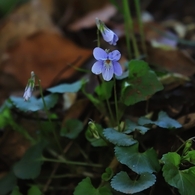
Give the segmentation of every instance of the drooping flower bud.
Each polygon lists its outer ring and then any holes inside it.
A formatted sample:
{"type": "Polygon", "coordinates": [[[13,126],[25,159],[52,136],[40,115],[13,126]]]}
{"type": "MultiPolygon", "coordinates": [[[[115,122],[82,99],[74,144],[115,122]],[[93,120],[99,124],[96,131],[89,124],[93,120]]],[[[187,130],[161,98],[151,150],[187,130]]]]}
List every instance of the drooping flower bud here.
{"type": "Polygon", "coordinates": [[[97,18],[96,19],[96,24],[98,29],[101,33],[103,37],[103,39],[111,45],[116,45],[116,43],[118,40],[118,36],[115,34],[117,33],[115,33],[106,26],[102,21],[97,18]]]}
{"type": "Polygon", "coordinates": [[[35,75],[33,71],[31,73],[31,77],[28,81],[27,85],[25,89],[23,97],[25,101],[28,101],[32,95],[33,90],[35,85],[35,75]]]}

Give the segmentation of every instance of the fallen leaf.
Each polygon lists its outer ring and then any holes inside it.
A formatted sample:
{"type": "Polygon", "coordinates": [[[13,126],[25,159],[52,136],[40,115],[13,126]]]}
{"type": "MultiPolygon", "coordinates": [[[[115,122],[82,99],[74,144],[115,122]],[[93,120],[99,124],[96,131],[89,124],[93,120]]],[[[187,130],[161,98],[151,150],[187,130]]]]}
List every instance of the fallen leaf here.
{"type": "Polygon", "coordinates": [[[73,23],[71,23],[68,27],[69,30],[73,31],[77,31],[84,28],[89,28],[95,26],[95,18],[98,18],[104,22],[105,22],[117,12],[116,7],[111,4],[106,4],[103,8],[93,11],[89,12],[88,14],[83,17],[78,19],[78,20],[73,23]]]}
{"type": "Polygon", "coordinates": [[[89,58],[92,52],[91,50],[81,48],[68,39],[57,34],[48,33],[44,32],[40,32],[35,34],[20,42],[11,48],[7,50],[8,59],[1,64],[3,68],[3,72],[14,75],[17,80],[25,87],[30,76],[30,72],[34,71],[37,76],[41,79],[41,84],[43,88],[46,88],[53,84],[55,84],[54,79],[56,83],[63,79],[70,79],[76,72],[72,66],[77,67],[81,66],[85,60],[89,58]]]}
{"type": "MultiPolygon", "coordinates": [[[[46,0],[39,1],[35,0],[33,0],[20,6],[12,13],[6,18],[2,21],[1,20],[0,29],[0,56],[6,48],[13,45],[21,39],[22,39],[35,33],[41,31],[39,30],[44,30],[50,32],[56,32],[60,33],[59,29],[54,25],[50,16],[48,12],[48,5],[46,8],[46,0]]],[[[47,0],[47,5],[49,4],[47,0]]]]}
{"type": "Polygon", "coordinates": [[[183,129],[187,130],[190,129],[195,126],[195,113],[192,113],[188,114],[179,118],[178,121],[181,125],[182,123],[183,129]]]}
{"type": "Polygon", "coordinates": [[[147,50],[148,56],[148,62],[153,65],[157,65],[159,69],[166,69],[166,70],[174,73],[178,73],[187,77],[188,77],[192,76],[195,72],[195,61],[189,56],[185,53],[179,50],[165,50],[158,48],[154,48],[150,46],[149,46],[147,50]]]}

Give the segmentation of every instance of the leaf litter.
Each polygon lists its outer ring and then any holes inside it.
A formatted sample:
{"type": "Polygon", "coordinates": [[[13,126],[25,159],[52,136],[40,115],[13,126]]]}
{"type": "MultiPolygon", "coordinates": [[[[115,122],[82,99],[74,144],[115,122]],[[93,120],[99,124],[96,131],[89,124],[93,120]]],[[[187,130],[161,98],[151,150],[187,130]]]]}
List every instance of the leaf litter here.
{"type": "MultiPolygon", "coordinates": [[[[1,103],[11,95],[15,94],[21,97],[22,91],[26,84],[29,74],[33,70],[39,76],[43,89],[56,86],[56,84],[72,83],[77,81],[83,76],[91,81],[91,73],[81,73],[82,68],[91,68],[92,46],[97,44],[90,34],[96,34],[94,14],[108,24],[119,31],[123,31],[120,35],[121,40],[124,40],[124,33],[121,22],[121,16],[112,5],[102,1],[94,7],[89,1],[83,2],[80,9],[78,0],[73,3],[64,2],[60,0],[57,3],[53,1],[38,1],[32,0],[17,7],[2,19],[0,30],[0,62],[1,72],[0,77],[1,103]],[[63,5],[64,10],[60,9],[59,5],[63,5]],[[64,17],[68,12],[71,16],[64,17]],[[6,84],[12,80],[10,85],[6,84]],[[86,9],[84,5],[89,5],[86,9]],[[69,36],[70,32],[74,36],[69,36]],[[84,41],[81,39],[85,37],[84,41]]],[[[169,80],[165,85],[165,90],[160,92],[144,101],[136,104],[131,110],[125,113],[133,120],[137,120],[141,116],[145,115],[145,109],[148,105],[148,113],[152,113],[152,121],[156,121],[159,111],[165,111],[171,117],[183,125],[183,129],[179,133],[180,140],[174,135],[167,137],[168,133],[163,131],[161,127],[157,127],[158,135],[152,130],[147,132],[152,138],[146,140],[147,146],[151,147],[153,142],[154,148],[161,154],[166,151],[178,148],[179,142],[193,136],[195,124],[194,119],[195,108],[194,103],[195,94],[194,77],[195,70],[194,33],[193,23],[195,16],[193,11],[179,13],[177,9],[173,9],[172,2],[164,1],[158,4],[153,0],[146,4],[141,5],[152,15],[154,21],[149,23],[144,23],[144,31],[147,43],[148,64],[153,68],[160,77],[169,73],[172,79],[171,75],[177,74],[186,79],[180,80],[169,80]],[[170,24],[167,18],[162,10],[166,9],[169,17],[174,17],[170,24]],[[167,36],[167,32],[172,32],[173,36],[167,36]],[[158,9],[161,4],[162,9],[158,9]],[[158,44],[154,45],[154,40],[158,44]]],[[[3,173],[8,172],[15,162],[21,160],[31,145],[27,139],[14,129],[17,126],[11,126],[7,129],[2,129],[0,140],[0,171],[3,173]]],[[[54,113],[58,114],[58,117],[51,119],[57,123],[62,123],[61,127],[65,126],[66,122],[71,119],[77,119],[82,121],[85,126],[89,118],[96,119],[96,122],[101,122],[105,125],[107,119],[103,119],[86,98],[76,91],[76,99],[74,95],[71,105],[68,110],[61,109],[65,103],[61,94],[57,104],[52,108],[54,113]]],[[[86,144],[81,131],[81,137],[77,140],[77,133],[72,136],[75,140],[72,142],[66,138],[63,144],[65,152],[70,159],[93,161],[100,164],[108,161],[103,148],[97,157],[96,151],[86,144]],[[78,146],[78,142],[83,144],[82,151],[78,146]],[[70,143],[70,147],[66,146],[70,143]]],[[[65,177],[70,181],[58,179],[59,184],[55,183],[54,179],[50,178],[51,185],[56,185],[57,188],[61,186],[67,186],[62,190],[66,194],[72,194],[74,188],[81,179],[85,176],[91,176],[96,183],[102,171],[95,168],[78,167],[78,170],[69,170],[65,165],[64,169],[70,174],[65,177]]],[[[43,128],[35,126],[36,116],[31,113],[24,115],[16,108],[13,109],[17,123],[26,128],[28,133],[33,137],[43,128]]],[[[158,188],[154,190],[156,194],[171,194],[171,190],[167,187],[163,189],[163,185],[158,184],[158,188]]],[[[82,180],[86,186],[90,186],[95,193],[101,194],[100,189],[93,188],[89,179],[82,180]]],[[[180,0],[182,5],[190,10],[191,5],[195,2],[185,3],[180,0]]],[[[45,116],[42,112],[37,110],[42,122],[45,120],[45,116]]],[[[119,44],[121,51],[127,50],[122,41],[119,44]]],[[[90,86],[90,91],[94,91],[97,83],[93,82],[90,86]]],[[[48,176],[51,170],[43,166],[45,172],[48,176]]],[[[127,57],[124,52],[122,57],[124,64],[127,57]]],[[[113,182],[120,182],[116,176],[113,182]]],[[[127,190],[134,192],[127,184],[127,190]]],[[[47,153],[53,154],[48,147],[47,153]]],[[[35,94],[40,98],[39,91],[35,94]]],[[[131,178],[128,177],[128,182],[131,183],[131,178]]],[[[58,173],[57,168],[52,170],[58,173]]],[[[48,194],[51,191],[45,188],[48,194]]],[[[139,40],[138,32],[135,31],[139,40]]],[[[147,177],[154,177],[152,174],[147,177]]],[[[134,23],[136,29],[136,19],[134,23]]],[[[48,90],[43,92],[47,94],[48,90]]],[[[52,165],[48,163],[49,168],[52,165]]]]}

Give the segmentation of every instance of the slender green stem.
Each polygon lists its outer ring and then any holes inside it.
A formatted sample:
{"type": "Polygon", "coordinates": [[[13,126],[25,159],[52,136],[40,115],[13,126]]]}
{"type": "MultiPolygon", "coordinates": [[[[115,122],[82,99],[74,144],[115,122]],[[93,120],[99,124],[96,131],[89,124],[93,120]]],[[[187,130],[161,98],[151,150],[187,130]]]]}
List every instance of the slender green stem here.
{"type": "MultiPolygon", "coordinates": [[[[113,113],[111,109],[110,103],[108,99],[109,98],[106,98],[106,102],[108,110],[110,117],[109,117],[111,121],[111,125],[113,126],[114,124],[114,120],[115,122],[114,118],[113,113]]],[[[103,89],[106,94],[106,87],[104,84],[103,89]]],[[[105,82],[101,77],[102,84],[104,82],[105,82]]]]}
{"type": "Polygon", "coordinates": [[[123,0],[124,17],[125,23],[125,31],[126,35],[127,43],[128,54],[130,55],[130,44],[129,39],[130,41],[130,34],[131,36],[132,41],[135,54],[135,57],[138,58],[139,56],[139,51],[137,45],[136,39],[133,31],[133,20],[131,16],[130,7],[128,1],[129,0],[123,0]]]}
{"type": "Polygon", "coordinates": [[[119,116],[118,104],[117,97],[116,83],[116,80],[114,76],[114,97],[115,105],[116,117],[118,128],[119,132],[120,130],[119,116]]]}
{"type": "MultiPolygon", "coordinates": [[[[124,13],[124,17],[125,29],[126,41],[128,56],[130,60],[132,58],[130,42],[130,33],[128,25],[128,19],[127,21],[126,17],[124,13]]],[[[126,10],[125,3],[123,3],[124,11],[126,10]]]]}
{"type": "MultiPolygon", "coordinates": [[[[52,127],[52,123],[51,119],[47,106],[44,98],[42,89],[40,81],[40,79],[36,76],[38,81],[38,85],[39,87],[40,93],[43,103],[45,112],[46,112],[48,119],[52,127]]],[[[54,129],[52,130],[54,131],[52,131],[57,144],[60,150],[61,152],[62,150],[61,146],[58,140],[58,138],[54,129]]]]}
{"type": "Polygon", "coordinates": [[[107,98],[106,97],[106,102],[108,109],[110,117],[111,123],[113,126],[114,124],[114,118],[111,108],[110,104],[107,98]]]}
{"type": "Polygon", "coordinates": [[[134,0],[135,4],[136,10],[138,21],[140,34],[141,36],[142,48],[145,55],[147,55],[147,51],[145,42],[145,38],[144,34],[143,25],[141,14],[140,7],[140,0],[134,0]]]}
{"type": "Polygon", "coordinates": [[[50,162],[61,163],[73,165],[84,166],[100,167],[102,167],[102,165],[98,164],[90,163],[82,162],[78,162],[66,160],[64,160],[58,159],[60,160],[52,159],[43,157],[39,160],[50,162]]]}
{"type": "Polygon", "coordinates": [[[98,28],[97,31],[97,47],[100,47],[100,33],[98,28]]]}

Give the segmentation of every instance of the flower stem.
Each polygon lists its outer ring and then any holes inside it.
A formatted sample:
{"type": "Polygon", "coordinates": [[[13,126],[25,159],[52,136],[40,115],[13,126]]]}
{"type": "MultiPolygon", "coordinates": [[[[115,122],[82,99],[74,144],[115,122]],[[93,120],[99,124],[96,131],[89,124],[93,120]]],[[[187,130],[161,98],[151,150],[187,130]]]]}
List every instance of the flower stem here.
{"type": "Polygon", "coordinates": [[[143,52],[146,56],[147,55],[147,51],[145,41],[143,26],[142,18],[141,17],[140,4],[140,0],[134,0],[135,5],[136,9],[137,16],[138,18],[139,29],[141,37],[142,46],[143,52]]]}
{"type": "Polygon", "coordinates": [[[128,1],[129,0],[123,0],[124,17],[125,23],[125,29],[126,39],[128,52],[129,58],[130,56],[130,51],[131,53],[130,46],[130,34],[131,36],[132,41],[135,54],[136,59],[137,58],[139,57],[139,53],[136,40],[133,30],[133,21],[131,16],[130,7],[128,1]]]}
{"type": "MultiPolygon", "coordinates": [[[[42,89],[40,81],[40,79],[36,76],[37,77],[40,94],[43,102],[45,112],[46,112],[48,119],[52,127],[52,123],[51,119],[47,106],[44,98],[42,89]]],[[[57,144],[60,150],[61,152],[62,150],[62,149],[57,137],[55,130],[53,128],[53,134],[57,144]]]]}
{"type": "Polygon", "coordinates": [[[102,165],[98,164],[89,163],[83,162],[79,162],[71,161],[64,159],[63,160],[59,159],[58,160],[54,159],[52,159],[43,157],[39,160],[50,162],[63,163],[72,165],[85,166],[100,167],[102,167],[102,165]]]}
{"type": "Polygon", "coordinates": [[[118,128],[119,132],[120,130],[119,117],[118,103],[117,98],[116,82],[115,76],[114,78],[114,97],[115,105],[116,117],[118,128]]]}
{"type": "Polygon", "coordinates": [[[100,36],[99,29],[97,29],[97,47],[100,47],[100,36]]]}

